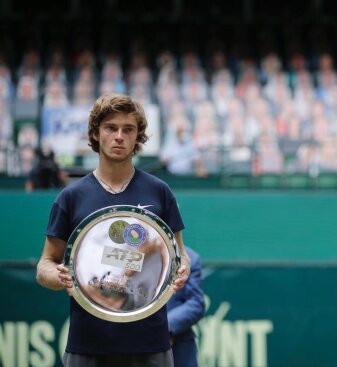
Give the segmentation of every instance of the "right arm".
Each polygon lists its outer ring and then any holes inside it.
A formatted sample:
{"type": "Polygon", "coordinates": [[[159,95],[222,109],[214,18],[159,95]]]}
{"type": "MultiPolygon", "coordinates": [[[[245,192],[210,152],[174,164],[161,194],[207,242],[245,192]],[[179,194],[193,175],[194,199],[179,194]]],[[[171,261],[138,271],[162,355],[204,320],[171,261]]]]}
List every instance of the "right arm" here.
{"type": "Polygon", "coordinates": [[[69,269],[62,264],[64,254],[66,246],[66,242],[58,238],[47,236],[42,254],[42,255],[37,265],[37,273],[36,277],[37,281],[41,286],[54,290],[70,289],[73,285],[72,279],[70,274],[69,269]]]}

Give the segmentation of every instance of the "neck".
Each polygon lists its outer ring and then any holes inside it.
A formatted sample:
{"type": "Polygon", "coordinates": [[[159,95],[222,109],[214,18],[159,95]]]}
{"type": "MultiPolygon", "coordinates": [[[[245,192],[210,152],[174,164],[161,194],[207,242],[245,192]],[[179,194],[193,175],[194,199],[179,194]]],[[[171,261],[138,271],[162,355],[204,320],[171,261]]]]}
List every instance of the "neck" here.
{"type": "Polygon", "coordinates": [[[132,159],[128,159],[118,162],[107,159],[104,155],[100,154],[99,159],[99,164],[97,170],[98,174],[105,180],[112,185],[117,184],[123,183],[132,173],[134,168],[133,167],[132,159]]]}
{"type": "Polygon", "coordinates": [[[128,164],[130,165],[120,165],[122,166],[117,165],[106,167],[102,167],[100,164],[96,171],[101,178],[102,178],[108,183],[112,185],[117,185],[124,182],[132,175],[134,168],[132,164],[128,164]]]}
{"type": "Polygon", "coordinates": [[[131,165],[131,170],[126,177],[123,172],[122,176],[120,172],[112,171],[111,170],[109,176],[107,172],[105,172],[105,175],[102,175],[100,168],[96,169],[94,173],[96,177],[103,187],[108,191],[114,194],[118,194],[124,191],[129,184],[133,177],[135,172],[135,168],[131,165]],[[114,174],[114,172],[119,175],[117,180],[114,174]],[[122,179],[118,178],[120,177],[124,177],[122,179]]]}

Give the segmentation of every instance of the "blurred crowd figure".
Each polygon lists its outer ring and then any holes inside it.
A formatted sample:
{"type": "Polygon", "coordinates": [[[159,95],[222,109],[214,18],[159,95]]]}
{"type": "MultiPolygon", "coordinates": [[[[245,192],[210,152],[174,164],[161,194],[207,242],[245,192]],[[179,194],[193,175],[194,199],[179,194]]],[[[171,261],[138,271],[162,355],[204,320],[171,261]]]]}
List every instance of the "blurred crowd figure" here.
{"type": "Polygon", "coordinates": [[[46,147],[36,149],[36,152],[33,166],[29,172],[28,172],[25,184],[25,188],[26,192],[31,192],[37,189],[56,189],[64,187],[68,181],[68,176],[65,171],[63,171],[55,160],[54,152],[46,147]]]}
{"type": "Polygon", "coordinates": [[[161,162],[170,174],[180,176],[188,175],[192,176],[195,175],[199,177],[205,177],[208,173],[202,162],[199,152],[195,143],[189,135],[185,125],[176,125],[173,131],[167,131],[167,135],[165,136],[163,145],[160,156],[161,162]]]}
{"type": "Polygon", "coordinates": [[[332,54],[323,51],[317,58],[315,67],[309,66],[309,61],[301,51],[293,52],[285,64],[276,52],[268,52],[259,60],[246,57],[237,58],[234,63],[222,48],[215,48],[205,60],[195,50],[187,49],[179,55],[168,49],[158,53],[151,62],[145,48],[133,47],[128,60],[113,49],[96,56],[88,46],[79,51],[69,59],[60,48],[54,47],[42,67],[39,53],[34,49],[28,49],[23,55],[21,64],[14,74],[3,59],[0,64],[0,172],[6,172],[10,163],[18,166],[14,173],[26,175],[32,166],[34,159],[34,150],[39,146],[39,116],[41,108],[60,109],[69,106],[89,106],[98,95],[106,93],[126,93],[143,104],[147,113],[152,116],[160,116],[160,136],[155,136],[159,151],[151,154],[156,154],[168,172],[178,175],[195,175],[203,177],[224,172],[259,174],[271,173],[279,174],[301,172],[316,175],[322,172],[337,172],[337,75],[332,54]],[[14,145],[18,159],[8,159],[7,153],[12,150],[14,145]]]}

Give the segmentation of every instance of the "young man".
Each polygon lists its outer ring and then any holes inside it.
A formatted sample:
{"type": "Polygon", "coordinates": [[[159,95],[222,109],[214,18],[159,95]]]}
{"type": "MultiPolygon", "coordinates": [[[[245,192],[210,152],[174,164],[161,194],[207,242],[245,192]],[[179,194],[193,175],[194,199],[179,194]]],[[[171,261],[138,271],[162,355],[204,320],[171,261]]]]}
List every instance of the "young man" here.
{"type": "MultiPolygon", "coordinates": [[[[37,280],[42,286],[55,290],[67,289],[69,293],[73,285],[68,269],[62,263],[63,257],[68,239],[72,232],[83,219],[95,211],[108,206],[121,205],[147,206],[151,211],[164,220],[174,233],[181,253],[181,265],[178,271],[179,277],[174,283],[174,291],[182,288],[187,280],[190,270],[190,261],[183,244],[181,231],[184,227],[175,198],[167,185],[155,177],[133,167],[132,158],[147,140],[146,130],[147,124],[143,109],[138,103],[123,95],[105,95],[97,99],[89,116],[88,132],[90,144],[93,150],[99,154],[99,162],[96,170],[63,189],[53,204],[46,233],[46,240],[43,252],[37,267],[37,280]]],[[[102,367],[106,366],[121,367],[173,367],[173,359],[169,339],[166,307],[163,307],[152,315],[144,319],[126,323],[119,323],[102,320],[88,313],[71,297],[70,326],[64,361],[65,367],[102,367]]]]}

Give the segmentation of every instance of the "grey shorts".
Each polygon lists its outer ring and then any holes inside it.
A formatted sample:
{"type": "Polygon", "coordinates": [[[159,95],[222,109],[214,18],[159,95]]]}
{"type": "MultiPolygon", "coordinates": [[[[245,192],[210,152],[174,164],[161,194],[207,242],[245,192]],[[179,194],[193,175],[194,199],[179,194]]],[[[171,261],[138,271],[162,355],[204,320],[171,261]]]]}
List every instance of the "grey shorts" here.
{"type": "Polygon", "coordinates": [[[174,367],[172,349],[165,352],[142,354],[121,354],[99,355],[90,355],[74,354],[65,352],[63,360],[64,367],[174,367]]]}

